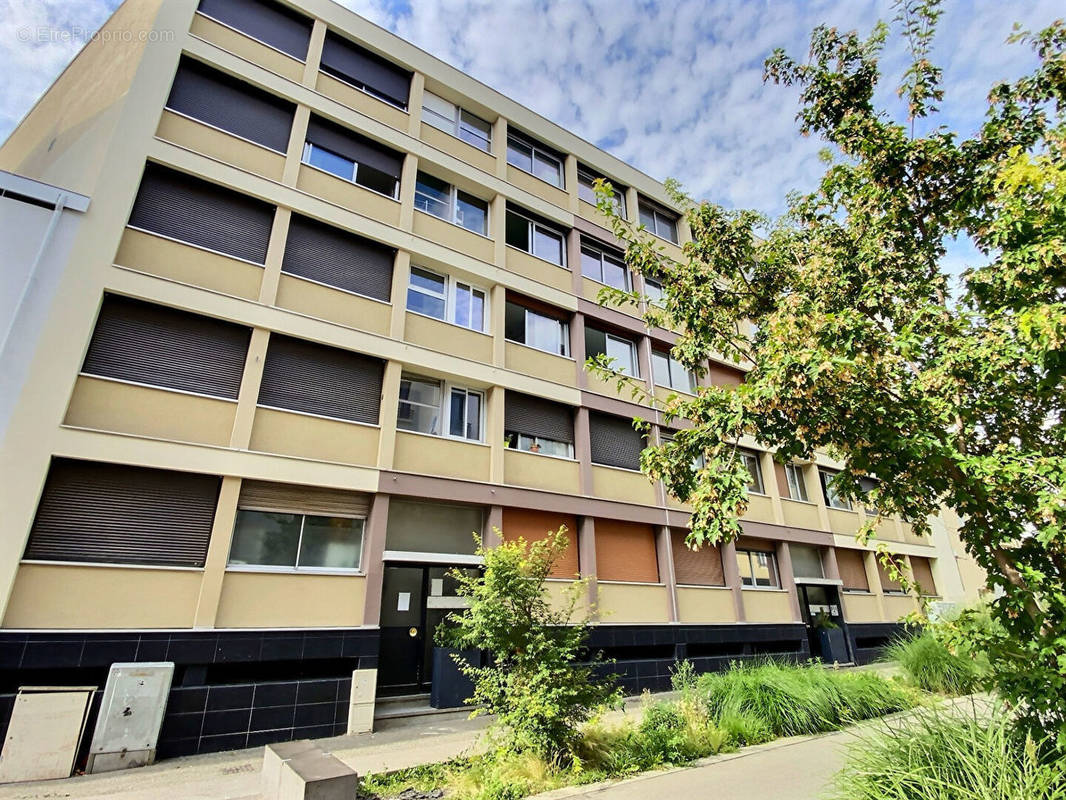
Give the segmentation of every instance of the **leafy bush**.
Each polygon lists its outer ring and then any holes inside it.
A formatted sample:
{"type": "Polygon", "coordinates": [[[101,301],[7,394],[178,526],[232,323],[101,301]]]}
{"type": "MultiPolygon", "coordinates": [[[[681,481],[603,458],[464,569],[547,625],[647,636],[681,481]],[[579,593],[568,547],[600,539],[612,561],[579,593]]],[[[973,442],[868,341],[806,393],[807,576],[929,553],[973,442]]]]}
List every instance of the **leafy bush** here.
{"type": "Polygon", "coordinates": [[[938,635],[932,627],[926,627],[916,635],[895,640],[886,650],[884,656],[885,660],[897,662],[910,682],[924,691],[952,695],[968,694],[975,690],[988,667],[977,659],[966,654],[953,651],[938,635]]]}
{"type": "Polygon", "coordinates": [[[837,776],[834,799],[839,800],[1066,800],[1066,759],[1055,760],[1052,749],[1044,750],[1032,740],[1019,734],[1001,708],[990,720],[974,715],[962,715],[942,710],[930,710],[895,726],[864,736],[850,747],[845,767],[837,776]]]}

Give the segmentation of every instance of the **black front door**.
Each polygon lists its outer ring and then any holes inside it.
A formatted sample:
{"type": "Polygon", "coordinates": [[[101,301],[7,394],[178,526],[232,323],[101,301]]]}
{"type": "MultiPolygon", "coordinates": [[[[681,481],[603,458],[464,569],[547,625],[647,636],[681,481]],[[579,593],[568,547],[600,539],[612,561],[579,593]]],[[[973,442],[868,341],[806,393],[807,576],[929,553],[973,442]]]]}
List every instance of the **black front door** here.
{"type": "Polygon", "coordinates": [[[838,588],[832,585],[798,584],[797,586],[803,619],[805,625],[812,657],[828,661],[848,661],[844,618],[842,614],[838,588]],[[830,642],[833,652],[824,652],[823,640],[830,642]],[[819,626],[819,620],[826,620],[831,624],[827,626],[819,626]],[[823,637],[823,629],[827,633],[823,637]]]}
{"type": "Polygon", "coordinates": [[[432,679],[433,651],[437,629],[452,612],[463,607],[463,601],[456,596],[456,583],[451,574],[455,567],[444,565],[403,565],[385,565],[382,595],[380,639],[381,643],[378,670],[378,692],[384,696],[428,692],[432,679]]]}

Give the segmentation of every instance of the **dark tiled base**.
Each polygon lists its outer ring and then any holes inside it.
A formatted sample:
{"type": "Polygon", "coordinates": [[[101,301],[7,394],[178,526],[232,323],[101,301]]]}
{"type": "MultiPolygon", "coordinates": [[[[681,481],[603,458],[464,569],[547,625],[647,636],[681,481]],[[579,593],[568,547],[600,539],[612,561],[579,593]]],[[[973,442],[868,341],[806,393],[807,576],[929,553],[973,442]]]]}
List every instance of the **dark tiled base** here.
{"type": "Polygon", "coordinates": [[[857,664],[867,664],[878,660],[881,656],[886,645],[895,639],[907,633],[907,626],[899,623],[849,623],[847,627],[849,642],[857,664]]]}

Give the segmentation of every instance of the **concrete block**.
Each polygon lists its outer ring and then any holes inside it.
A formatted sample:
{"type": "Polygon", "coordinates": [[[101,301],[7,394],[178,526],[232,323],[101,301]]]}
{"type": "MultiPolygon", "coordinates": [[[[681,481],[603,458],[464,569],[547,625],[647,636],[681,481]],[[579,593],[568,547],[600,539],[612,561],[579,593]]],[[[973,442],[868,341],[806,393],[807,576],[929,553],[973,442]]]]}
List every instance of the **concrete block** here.
{"type": "Polygon", "coordinates": [[[278,796],[278,800],[353,800],[357,797],[358,777],[354,771],[334,756],[319,751],[300,754],[282,763],[278,796]]]}
{"type": "Polygon", "coordinates": [[[351,696],[350,699],[351,703],[374,703],[376,698],[377,669],[362,669],[353,671],[352,676],[351,696]]]}
{"type": "Polygon", "coordinates": [[[374,719],[375,703],[356,703],[352,702],[349,707],[347,734],[368,733],[373,732],[374,726],[374,719]]]}
{"type": "Polygon", "coordinates": [[[263,800],[278,800],[281,775],[282,764],[290,759],[303,754],[318,751],[317,745],[306,739],[270,744],[265,747],[260,784],[260,794],[263,800]]]}

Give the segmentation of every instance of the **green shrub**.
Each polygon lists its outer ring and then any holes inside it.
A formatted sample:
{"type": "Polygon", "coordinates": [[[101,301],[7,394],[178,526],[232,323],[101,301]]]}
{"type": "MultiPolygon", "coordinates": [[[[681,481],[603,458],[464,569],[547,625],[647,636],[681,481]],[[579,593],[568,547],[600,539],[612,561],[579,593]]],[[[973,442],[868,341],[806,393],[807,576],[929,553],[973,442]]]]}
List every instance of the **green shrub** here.
{"type": "Polygon", "coordinates": [[[1007,714],[1001,710],[990,719],[933,709],[891,727],[865,734],[849,748],[846,765],[836,778],[834,800],[1066,800],[1066,760],[1057,760],[1014,729],[1007,714]]]}
{"type": "Polygon", "coordinates": [[[916,635],[895,640],[886,650],[884,656],[885,660],[897,662],[910,683],[924,691],[952,695],[968,694],[976,690],[988,666],[966,654],[954,652],[937,634],[933,628],[927,627],[916,635]]]}

